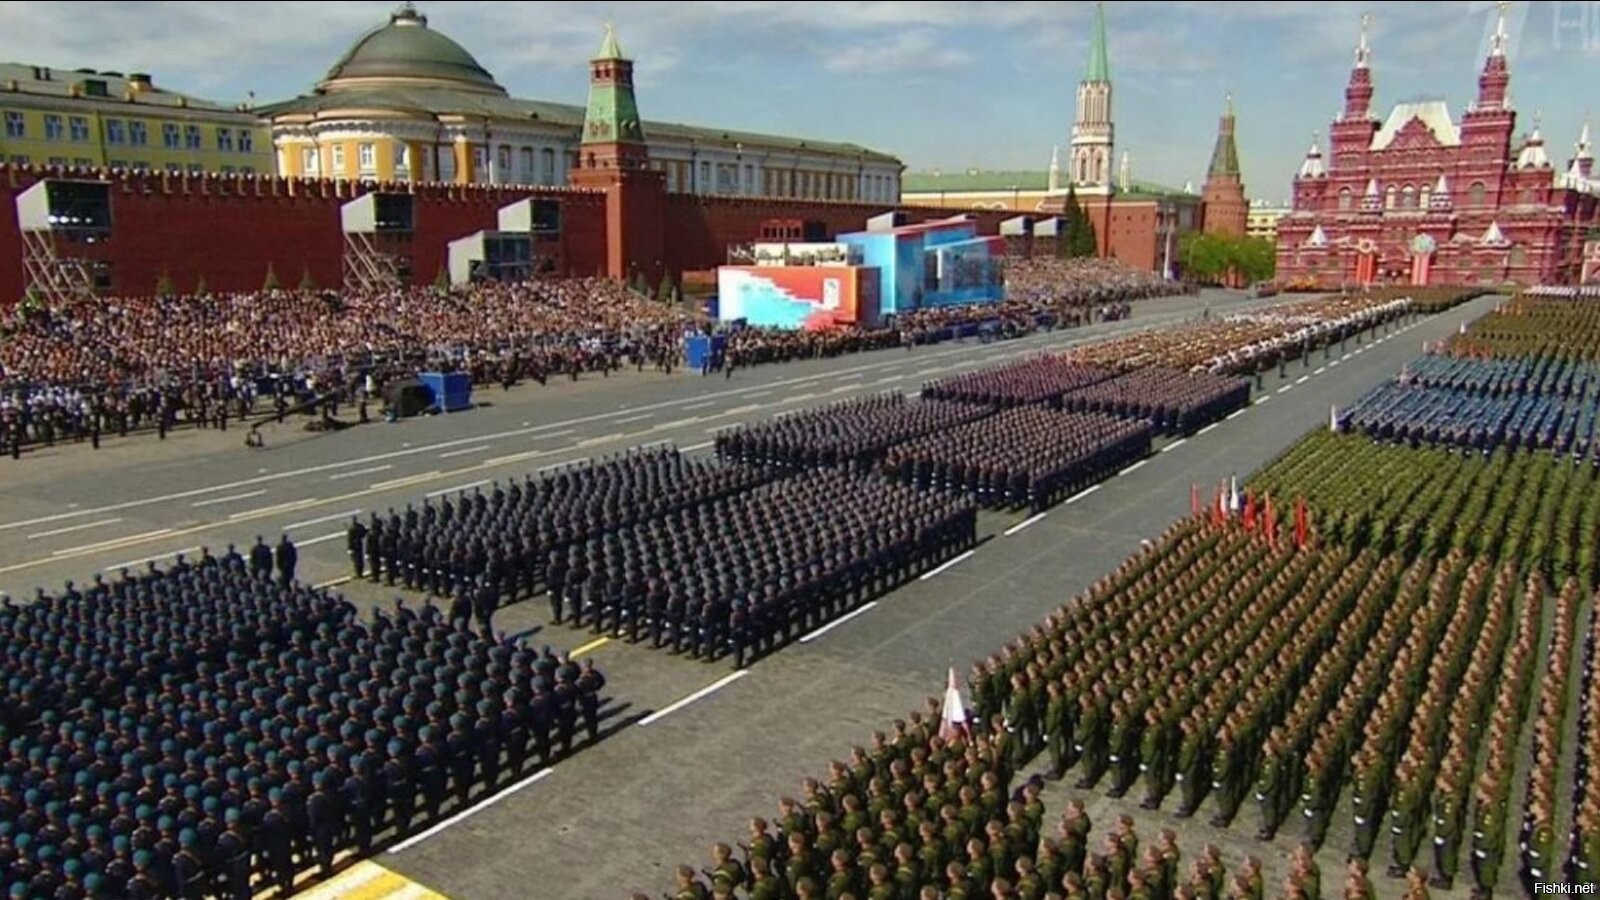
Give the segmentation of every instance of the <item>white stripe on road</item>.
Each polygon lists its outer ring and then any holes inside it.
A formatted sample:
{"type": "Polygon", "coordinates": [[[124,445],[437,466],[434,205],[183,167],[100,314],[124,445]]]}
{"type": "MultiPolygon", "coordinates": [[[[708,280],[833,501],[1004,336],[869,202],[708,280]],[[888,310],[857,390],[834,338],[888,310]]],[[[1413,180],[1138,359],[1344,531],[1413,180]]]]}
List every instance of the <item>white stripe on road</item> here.
{"type": "Polygon", "coordinates": [[[1323,366],[1315,370],[1313,374],[1318,375],[1324,374],[1327,370],[1328,366],[1323,366]]]}
{"type": "Polygon", "coordinates": [[[411,484],[427,481],[442,474],[439,470],[432,471],[381,482],[369,486],[369,490],[378,491],[391,490],[411,484]]]}
{"type": "Polygon", "coordinates": [[[1307,375],[1302,375],[1296,380],[1295,384],[1303,384],[1309,380],[1311,376],[1307,375]]]}
{"type": "Polygon", "coordinates": [[[346,512],[328,515],[305,521],[295,523],[284,526],[283,530],[287,531],[346,518],[360,515],[362,509],[354,509],[346,512]]]}
{"type": "Polygon", "coordinates": [[[685,411],[690,411],[710,407],[715,405],[716,401],[704,401],[685,405],[681,408],[685,411]]]}
{"type": "Polygon", "coordinates": [[[307,547],[333,540],[345,536],[346,532],[340,531],[300,542],[295,546],[299,547],[307,547]]]}
{"type": "Polygon", "coordinates": [[[606,435],[584,439],[576,443],[574,446],[580,448],[615,441],[625,437],[625,433],[612,433],[606,435]]]}
{"type": "Polygon", "coordinates": [[[446,459],[486,451],[490,449],[491,445],[486,444],[462,449],[439,454],[439,459],[446,459]]]}
{"type": "Polygon", "coordinates": [[[1207,434],[1219,427],[1219,423],[1211,423],[1198,431],[1196,436],[1207,434]]]}
{"type": "Polygon", "coordinates": [[[136,566],[151,562],[159,561],[182,554],[192,553],[201,549],[198,545],[193,547],[183,548],[130,561],[117,563],[104,567],[104,571],[113,571],[125,568],[132,568],[136,566]]]}
{"type": "Polygon", "coordinates": [[[1127,475],[1147,465],[1149,461],[1148,459],[1143,459],[1125,468],[1118,473],[1120,475],[1127,475]]]}
{"type": "Polygon", "coordinates": [[[1247,410],[1247,408],[1242,408],[1231,413],[1225,418],[1228,420],[1232,420],[1244,414],[1247,410]]]}
{"type": "Polygon", "coordinates": [[[1267,395],[1261,397],[1254,401],[1254,405],[1258,405],[1266,403],[1272,399],[1272,395],[1267,395]]]}
{"type": "Polygon", "coordinates": [[[616,424],[622,425],[645,420],[653,417],[654,413],[644,413],[616,420],[616,424]]]}
{"type": "Polygon", "coordinates": [[[1281,387],[1277,389],[1277,393],[1280,394],[1285,393],[1293,389],[1294,385],[1289,384],[1281,387]]]}
{"type": "Polygon", "coordinates": [[[1040,512],[1006,530],[1004,536],[1011,536],[1018,533],[1045,518],[1048,513],[1040,512]]]}
{"type": "Polygon", "coordinates": [[[681,452],[694,452],[700,450],[709,448],[714,446],[715,442],[703,442],[687,447],[681,448],[681,452]]]}
{"type": "Polygon", "coordinates": [[[1187,443],[1187,438],[1183,438],[1172,443],[1163,448],[1161,452],[1166,453],[1176,449],[1187,443]]]}
{"type": "Polygon", "coordinates": [[[491,482],[487,479],[481,480],[449,488],[438,490],[425,494],[425,498],[430,499],[468,489],[485,485],[491,482]]]}
{"type": "Polygon", "coordinates": [[[279,512],[283,512],[315,505],[322,502],[316,498],[308,498],[301,500],[290,501],[267,507],[233,513],[228,516],[228,520],[232,520],[279,512]]]}
{"type": "Polygon", "coordinates": [[[139,534],[107,540],[85,545],[53,551],[52,556],[60,556],[82,552],[90,552],[100,550],[106,550],[132,543],[136,543],[150,538],[162,536],[172,532],[174,528],[164,528],[139,534]]]}
{"type": "MultiPolygon", "coordinates": [[[[774,392],[769,389],[746,394],[747,399],[753,399],[769,396],[774,392]]],[[[628,420],[620,420],[624,422],[628,420]]]]}
{"type": "Polygon", "coordinates": [[[45,531],[27,535],[27,539],[31,540],[74,532],[122,522],[123,518],[113,518],[99,521],[45,531]]]}
{"type": "Polygon", "coordinates": [[[928,572],[920,576],[919,579],[925,581],[937,576],[959,564],[974,555],[975,550],[968,550],[928,572]]]}
{"type": "Polygon", "coordinates": [[[434,836],[448,828],[539,781],[553,773],[553,768],[547,767],[472,807],[455,814],[435,825],[391,847],[387,853],[396,855],[434,836]]]}
{"type": "Polygon", "coordinates": [[[876,606],[879,601],[873,600],[859,608],[831,622],[800,638],[800,643],[808,643],[824,635],[832,630],[865,613],[876,606]]]}
{"type": "Polygon", "coordinates": [[[256,491],[199,501],[192,503],[191,506],[196,508],[227,503],[256,497],[266,494],[266,489],[256,491]]]}
{"type": "Polygon", "coordinates": [[[1100,490],[1102,486],[1097,484],[1082,491],[1066,500],[1064,504],[1072,504],[1100,490]]]}
{"type": "Polygon", "coordinates": [[[384,464],[384,465],[372,467],[346,472],[339,473],[329,476],[328,480],[333,481],[387,471],[393,468],[393,464],[384,464]]]}
{"type": "Polygon", "coordinates": [[[717,434],[721,432],[738,428],[745,423],[731,423],[712,427],[706,430],[705,434],[717,434]]]}
{"type": "Polygon", "coordinates": [[[1340,365],[1342,361],[1341,359],[1335,359],[1328,364],[1328,368],[1336,367],[1340,365]]]}
{"type": "Polygon", "coordinates": [[[347,575],[314,585],[315,589],[326,589],[344,584],[354,580],[353,575],[347,575]]]}
{"type": "Polygon", "coordinates": [[[569,428],[561,430],[539,434],[533,437],[533,440],[540,440],[565,436],[576,433],[577,429],[573,428],[569,428]]]}
{"type": "Polygon", "coordinates": [[[750,674],[750,669],[741,669],[686,697],[642,719],[637,723],[641,728],[654,723],[664,717],[685,707],[750,674]]]}

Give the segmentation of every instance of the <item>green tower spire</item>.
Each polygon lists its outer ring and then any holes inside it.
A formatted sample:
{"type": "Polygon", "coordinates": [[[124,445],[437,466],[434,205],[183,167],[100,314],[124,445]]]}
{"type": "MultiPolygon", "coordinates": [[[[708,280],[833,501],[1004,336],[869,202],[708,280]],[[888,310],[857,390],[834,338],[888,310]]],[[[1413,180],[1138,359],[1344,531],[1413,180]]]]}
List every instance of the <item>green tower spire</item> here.
{"type": "Polygon", "coordinates": [[[582,135],[582,144],[623,143],[644,143],[645,139],[633,86],[633,63],[623,55],[612,27],[608,22],[599,52],[591,61],[591,81],[582,135]]]}
{"type": "Polygon", "coordinates": [[[1239,160],[1235,137],[1235,117],[1231,92],[1227,95],[1224,113],[1220,120],[1218,134],[1208,170],[1208,176],[1238,176],[1240,172],[1239,160]]]}
{"type": "Polygon", "coordinates": [[[1104,4],[1099,2],[1096,6],[1096,18],[1091,36],[1087,66],[1084,80],[1088,82],[1110,82],[1108,59],[1104,4]]]}

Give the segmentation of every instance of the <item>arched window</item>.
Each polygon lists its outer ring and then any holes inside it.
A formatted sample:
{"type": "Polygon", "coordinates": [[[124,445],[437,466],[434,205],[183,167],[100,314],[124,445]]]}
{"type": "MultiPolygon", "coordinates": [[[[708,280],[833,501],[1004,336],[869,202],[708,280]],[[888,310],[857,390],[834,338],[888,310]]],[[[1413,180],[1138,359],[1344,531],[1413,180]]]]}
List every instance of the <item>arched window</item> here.
{"type": "Polygon", "coordinates": [[[1480,207],[1486,204],[1486,185],[1482,182],[1473,182],[1469,188],[1469,205],[1475,207],[1480,207]]]}
{"type": "Polygon", "coordinates": [[[1509,266],[1513,268],[1520,268],[1527,265],[1527,252],[1525,247],[1520,244],[1516,244],[1510,250],[1508,260],[1509,266]]]}
{"type": "Polygon", "coordinates": [[[1385,192],[1385,209],[1392,210],[1396,208],[1396,198],[1397,190],[1394,185],[1389,185],[1385,192]]]}
{"type": "Polygon", "coordinates": [[[1431,204],[1431,186],[1425,184],[1420,188],[1419,195],[1419,205],[1421,209],[1426,210],[1430,208],[1431,204]]]}
{"type": "Polygon", "coordinates": [[[557,173],[556,151],[547,147],[540,150],[540,163],[541,167],[540,176],[541,183],[548,185],[555,185],[557,173]]]}
{"type": "Polygon", "coordinates": [[[1338,209],[1341,211],[1347,211],[1352,208],[1353,196],[1351,189],[1347,187],[1341,189],[1338,196],[1338,209]]]}
{"type": "Polygon", "coordinates": [[[1415,188],[1411,185],[1405,185],[1401,192],[1401,208],[1407,210],[1411,210],[1416,208],[1416,197],[1415,188]]]}
{"type": "Polygon", "coordinates": [[[1076,180],[1080,183],[1086,183],[1088,180],[1088,165],[1086,157],[1078,157],[1077,174],[1076,180]]]}

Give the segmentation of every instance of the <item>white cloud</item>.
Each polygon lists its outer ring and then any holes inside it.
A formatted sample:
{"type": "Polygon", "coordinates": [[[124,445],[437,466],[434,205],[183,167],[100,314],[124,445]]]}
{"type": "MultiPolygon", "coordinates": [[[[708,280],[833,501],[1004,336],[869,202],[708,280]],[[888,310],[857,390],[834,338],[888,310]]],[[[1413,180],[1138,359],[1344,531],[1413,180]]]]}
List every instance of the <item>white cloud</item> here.
{"type": "Polygon", "coordinates": [[[905,74],[961,68],[975,61],[973,55],[958,48],[941,46],[932,33],[922,30],[898,35],[887,41],[872,41],[850,45],[841,49],[824,50],[823,67],[830,71],[847,74],[905,74]]]}

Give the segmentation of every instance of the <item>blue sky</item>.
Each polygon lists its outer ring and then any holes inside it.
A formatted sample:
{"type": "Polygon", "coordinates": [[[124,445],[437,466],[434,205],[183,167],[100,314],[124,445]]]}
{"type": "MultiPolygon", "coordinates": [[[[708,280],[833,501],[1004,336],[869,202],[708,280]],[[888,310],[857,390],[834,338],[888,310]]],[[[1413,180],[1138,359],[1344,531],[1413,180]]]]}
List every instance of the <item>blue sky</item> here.
{"type": "MultiPolygon", "coordinates": [[[[1091,3],[968,2],[656,2],[422,2],[433,26],[461,42],[516,96],[583,102],[586,67],[606,20],[614,22],[626,51],[638,61],[640,101],[645,117],[853,141],[900,155],[912,169],[1044,168],[1053,144],[1065,144],[1093,10],[1091,3]]],[[[1242,164],[1251,196],[1282,200],[1310,138],[1338,111],[1362,12],[1372,12],[1376,116],[1399,100],[1442,95],[1456,114],[1472,96],[1495,6],[1482,0],[1431,2],[1113,2],[1107,3],[1118,149],[1130,149],[1135,177],[1177,185],[1202,179],[1225,92],[1235,93],[1242,164]]],[[[0,2],[0,59],[56,66],[150,71],[163,86],[221,100],[275,100],[306,91],[363,31],[386,20],[394,2],[280,2],[276,3],[134,2],[0,2]]],[[[1600,0],[1532,0],[1511,7],[1513,98],[1525,130],[1539,108],[1552,157],[1564,161],[1600,82],[1600,0]]]]}

